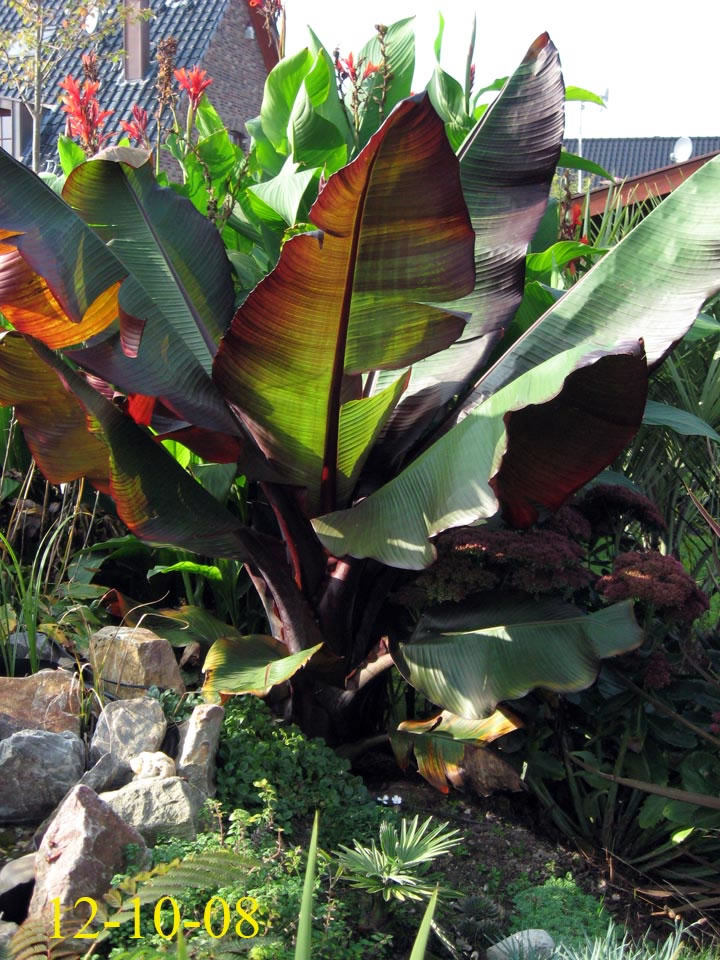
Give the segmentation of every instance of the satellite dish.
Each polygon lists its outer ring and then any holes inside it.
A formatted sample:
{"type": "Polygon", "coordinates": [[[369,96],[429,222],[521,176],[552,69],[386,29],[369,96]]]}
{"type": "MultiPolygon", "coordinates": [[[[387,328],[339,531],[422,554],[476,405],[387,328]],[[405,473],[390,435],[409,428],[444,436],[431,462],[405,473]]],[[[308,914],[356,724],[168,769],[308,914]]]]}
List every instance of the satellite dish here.
{"type": "Polygon", "coordinates": [[[683,136],[677,139],[674,145],[670,158],[673,163],[681,163],[686,161],[691,157],[693,150],[693,145],[692,141],[689,137],[683,136]]]}

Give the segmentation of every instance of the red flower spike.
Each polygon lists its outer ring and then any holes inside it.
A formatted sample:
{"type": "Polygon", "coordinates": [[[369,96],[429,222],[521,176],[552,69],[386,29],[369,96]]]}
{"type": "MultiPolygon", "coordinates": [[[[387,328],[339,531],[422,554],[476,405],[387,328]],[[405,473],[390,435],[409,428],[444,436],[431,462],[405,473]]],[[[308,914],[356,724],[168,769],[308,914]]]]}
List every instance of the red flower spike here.
{"type": "Polygon", "coordinates": [[[213,82],[212,78],[207,77],[207,71],[196,65],[189,71],[184,68],[174,70],[174,75],[181,89],[186,92],[189,98],[192,110],[195,111],[206,88],[213,82]]]}
{"type": "Polygon", "coordinates": [[[148,145],[147,129],[148,121],[148,116],[147,112],[136,104],[132,107],[133,121],[127,122],[121,120],[121,127],[129,136],[131,140],[146,146],[148,145]]]}
{"type": "Polygon", "coordinates": [[[80,88],[72,76],[68,75],[59,85],[66,92],[61,98],[63,110],[67,115],[67,127],[70,136],[78,137],[86,153],[90,156],[95,155],[108,135],[100,132],[106,120],[114,111],[101,109],[96,97],[99,86],[99,82],[86,80],[80,88]]]}

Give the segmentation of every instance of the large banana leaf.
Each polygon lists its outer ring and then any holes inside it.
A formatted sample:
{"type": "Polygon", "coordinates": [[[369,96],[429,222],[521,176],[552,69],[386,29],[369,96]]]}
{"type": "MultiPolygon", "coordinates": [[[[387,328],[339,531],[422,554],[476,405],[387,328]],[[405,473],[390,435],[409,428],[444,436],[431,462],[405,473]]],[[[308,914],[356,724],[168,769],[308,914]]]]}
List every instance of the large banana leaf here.
{"type": "MultiPolygon", "coordinates": [[[[330,178],[311,211],[311,220],[323,233],[297,235],[285,243],[278,266],[251,294],[236,315],[215,359],[214,376],[224,395],[241,410],[267,456],[286,469],[289,478],[308,487],[309,510],[335,504],[348,487],[393,404],[375,397],[361,398],[360,374],[370,370],[401,368],[453,342],[462,331],[464,319],[426,303],[470,290],[473,280],[472,233],[461,193],[457,161],[446,142],[442,123],[425,95],[402,102],[355,160],[330,178]]],[[[388,401],[397,399],[398,384],[389,387],[388,401]]]]}
{"type": "Polygon", "coordinates": [[[233,292],[230,268],[219,233],[212,224],[172,189],[159,186],[153,175],[152,162],[145,151],[126,147],[106,151],[103,159],[95,159],[76,168],[68,178],[63,190],[63,198],[93,229],[162,311],[168,325],[209,372],[216,344],[229,325],[233,311],[233,292]]]}
{"type": "Polygon", "coordinates": [[[408,643],[395,644],[391,651],[396,664],[405,678],[431,701],[468,720],[481,720],[491,714],[499,701],[519,698],[536,686],[564,692],[579,690],[593,684],[601,659],[638,647],[643,639],[643,632],[634,619],[631,600],[613,605],[588,616],[567,605],[554,601],[512,597],[494,597],[472,600],[427,612],[422,615],[408,643]]]}
{"type": "Polygon", "coordinates": [[[617,346],[625,340],[644,343],[650,362],[657,362],[690,327],[704,301],[720,288],[720,158],[709,162],[683,184],[522,335],[481,380],[454,427],[392,481],[353,508],[314,522],[324,544],[337,555],[372,556],[392,565],[415,568],[429,564],[435,555],[427,539],[444,529],[489,518],[497,511],[496,493],[509,520],[523,525],[533,521],[539,504],[555,510],[571,492],[610,462],[641,422],[645,373],[627,358],[610,359],[628,348],[617,346]],[[554,402],[545,412],[537,404],[554,402]],[[574,379],[564,382],[574,369],[574,379]]]}
{"type": "Polygon", "coordinates": [[[0,335],[0,405],[14,405],[16,417],[21,425],[28,445],[43,474],[53,483],[64,483],[84,476],[101,489],[107,489],[109,473],[107,448],[100,438],[88,431],[85,412],[75,396],[67,390],[59,376],[39,358],[28,342],[19,333],[5,332],[0,335]]]}
{"type": "Polygon", "coordinates": [[[545,33],[530,48],[521,64],[458,152],[463,191],[475,233],[475,290],[453,307],[470,312],[470,318],[460,340],[446,350],[415,364],[409,388],[393,415],[377,459],[395,463],[429,423],[437,409],[471,385],[487,361],[488,355],[522,300],[526,250],[542,219],[562,142],[564,111],[564,90],[558,53],[545,33]]]}
{"type": "Polygon", "coordinates": [[[625,339],[643,339],[648,363],[655,366],[691,327],[704,301],[720,289],[720,157],[709,161],[664,200],[527,331],[480,380],[470,403],[491,393],[563,348],[585,343],[589,350],[625,339]]]}
{"type": "Polygon", "coordinates": [[[647,367],[639,343],[616,348],[616,354],[587,356],[583,348],[566,351],[525,374],[476,408],[391,481],[352,508],[316,518],[312,523],[325,547],[336,556],[372,557],[392,566],[417,569],[430,565],[436,554],[429,539],[443,530],[491,518],[501,508],[514,523],[528,524],[536,518],[539,505],[556,510],[566,498],[615,458],[633,436],[642,418],[647,388],[647,367]]]}

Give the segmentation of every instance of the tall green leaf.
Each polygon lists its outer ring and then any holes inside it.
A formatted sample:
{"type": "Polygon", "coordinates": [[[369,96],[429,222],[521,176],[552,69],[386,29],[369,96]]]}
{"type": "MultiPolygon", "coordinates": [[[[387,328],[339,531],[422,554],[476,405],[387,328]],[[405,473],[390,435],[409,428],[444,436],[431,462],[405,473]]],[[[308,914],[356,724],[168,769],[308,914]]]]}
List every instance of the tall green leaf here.
{"type": "Polygon", "coordinates": [[[471,314],[461,339],[444,351],[415,364],[409,388],[395,413],[378,456],[383,461],[397,464],[404,451],[417,439],[443,405],[468,389],[487,361],[488,355],[522,300],[526,250],[542,218],[562,142],[564,110],[564,90],[558,53],[546,34],[536,40],[511,78],[464,143],[459,153],[462,186],[475,234],[475,282],[473,292],[452,306],[471,314]]]}

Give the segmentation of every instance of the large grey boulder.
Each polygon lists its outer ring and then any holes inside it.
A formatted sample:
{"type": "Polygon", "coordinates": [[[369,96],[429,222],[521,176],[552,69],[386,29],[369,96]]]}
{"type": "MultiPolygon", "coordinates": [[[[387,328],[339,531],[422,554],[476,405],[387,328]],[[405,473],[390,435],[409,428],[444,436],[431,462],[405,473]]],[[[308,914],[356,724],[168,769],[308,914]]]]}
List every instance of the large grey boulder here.
{"type": "Polygon", "coordinates": [[[148,697],[129,700],[117,700],[106,705],[100,716],[90,746],[90,760],[94,763],[105,753],[110,753],[118,760],[126,764],[129,770],[131,759],[142,752],[156,752],[161,746],[167,727],[167,723],[162,709],[157,701],[148,697]]]}
{"type": "Polygon", "coordinates": [[[85,748],[79,737],[68,731],[57,733],[41,730],[24,730],[14,734],[0,742],[0,822],[39,822],[50,813],[67,792],[82,776],[85,766],[85,748]]]}
{"type": "Polygon", "coordinates": [[[133,781],[118,790],[104,793],[99,796],[118,816],[138,830],[149,844],[153,845],[161,835],[192,839],[196,836],[197,816],[205,798],[203,793],[179,777],[155,777],[133,781]]]}
{"type": "Polygon", "coordinates": [[[189,719],[180,725],[180,738],[177,756],[177,772],[208,796],[214,796],[216,789],[215,779],[216,765],[215,761],[224,714],[224,710],[221,706],[213,704],[202,704],[195,707],[189,719]]]}
{"type": "Polygon", "coordinates": [[[101,898],[108,889],[113,875],[124,871],[128,863],[127,846],[133,845],[133,861],[142,865],[147,855],[147,848],[141,835],[131,826],[126,823],[87,786],[78,785],[70,793],[59,808],[35,856],[36,881],[29,912],[29,916],[39,916],[51,910],[53,898],[59,898],[61,907],[72,907],[79,897],[101,898]]]}
{"type": "Polygon", "coordinates": [[[0,729],[39,729],[59,733],[67,730],[75,734],[80,735],[80,685],[77,677],[63,670],[46,669],[27,677],[0,677],[0,729]]]}
{"type": "Polygon", "coordinates": [[[551,956],[555,949],[554,939],[543,929],[528,929],[515,933],[487,949],[486,954],[486,960],[542,960],[551,956]]]}
{"type": "Polygon", "coordinates": [[[145,628],[137,627],[103,627],[92,636],[90,647],[91,661],[96,664],[105,687],[114,696],[125,700],[144,696],[148,688],[154,685],[163,689],[170,688],[179,693],[185,693],[185,687],[171,646],[166,639],[145,628]]]}

